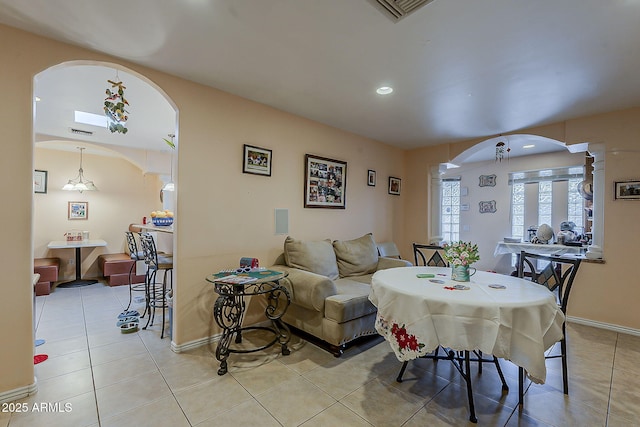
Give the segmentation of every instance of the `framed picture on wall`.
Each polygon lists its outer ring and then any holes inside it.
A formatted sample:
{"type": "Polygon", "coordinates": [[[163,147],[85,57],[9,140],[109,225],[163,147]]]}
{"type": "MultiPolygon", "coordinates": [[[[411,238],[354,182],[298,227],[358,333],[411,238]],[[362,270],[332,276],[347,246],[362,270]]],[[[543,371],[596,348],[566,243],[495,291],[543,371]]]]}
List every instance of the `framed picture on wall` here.
{"type": "Polygon", "coordinates": [[[495,213],[497,210],[496,203],[495,199],[490,201],[483,201],[479,202],[479,212],[482,213],[495,213]]]}
{"type": "Polygon", "coordinates": [[[70,201],[68,204],[68,220],[84,220],[88,219],[88,202],[81,202],[70,201]]]}
{"type": "Polygon", "coordinates": [[[324,208],[345,209],[346,205],[346,179],[347,163],[342,161],[306,154],[305,159],[304,208],[324,208]]]}
{"type": "Polygon", "coordinates": [[[41,170],[34,170],[34,193],[47,193],[47,171],[41,170]]]}
{"type": "Polygon", "coordinates": [[[640,181],[625,181],[623,182],[615,182],[615,199],[640,200],[640,181]]]}
{"type": "Polygon", "coordinates": [[[401,189],[401,179],[399,178],[393,177],[389,177],[389,184],[388,193],[394,195],[400,195],[401,189]]]}
{"type": "Polygon", "coordinates": [[[368,174],[367,183],[368,186],[375,186],[376,184],[376,172],[373,170],[368,170],[368,174]]]}
{"type": "Polygon", "coordinates": [[[245,144],[243,150],[243,173],[271,176],[272,158],[272,150],[256,147],[245,144]]]}
{"type": "Polygon", "coordinates": [[[488,187],[486,186],[494,187],[496,184],[496,178],[498,177],[494,174],[490,175],[481,175],[479,178],[479,186],[482,187],[488,187]]]}

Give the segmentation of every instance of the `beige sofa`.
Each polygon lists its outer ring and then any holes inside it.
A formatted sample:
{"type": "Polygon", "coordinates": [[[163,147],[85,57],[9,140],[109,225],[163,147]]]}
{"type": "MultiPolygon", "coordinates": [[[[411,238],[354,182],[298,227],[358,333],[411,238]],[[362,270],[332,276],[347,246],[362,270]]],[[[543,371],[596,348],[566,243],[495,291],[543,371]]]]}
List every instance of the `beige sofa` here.
{"type": "Polygon", "coordinates": [[[408,261],[378,256],[377,248],[372,235],[368,234],[357,239],[346,241],[302,241],[287,237],[284,244],[284,252],[270,269],[288,272],[288,276],[280,282],[289,290],[292,302],[282,319],[288,324],[304,334],[307,338],[315,338],[317,342],[339,357],[348,343],[359,337],[378,334],[374,328],[376,309],[368,299],[371,277],[377,270],[412,265],[408,261]]]}

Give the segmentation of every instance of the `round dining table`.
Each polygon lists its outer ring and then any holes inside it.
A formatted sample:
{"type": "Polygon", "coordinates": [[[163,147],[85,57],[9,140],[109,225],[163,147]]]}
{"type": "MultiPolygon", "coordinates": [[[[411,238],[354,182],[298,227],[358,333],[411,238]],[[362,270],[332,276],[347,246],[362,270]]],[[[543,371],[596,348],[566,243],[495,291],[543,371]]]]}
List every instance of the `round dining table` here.
{"type": "Polygon", "coordinates": [[[478,351],[508,360],[525,369],[530,379],[536,383],[544,383],[546,378],[545,351],[562,338],[562,327],[565,317],[557,304],[555,295],[545,287],[524,279],[490,272],[478,271],[471,277],[469,282],[459,282],[451,280],[451,268],[431,267],[402,267],[378,271],[373,275],[369,299],[377,308],[376,329],[390,344],[398,360],[407,361],[430,354],[440,346],[456,351],[478,351]]]}

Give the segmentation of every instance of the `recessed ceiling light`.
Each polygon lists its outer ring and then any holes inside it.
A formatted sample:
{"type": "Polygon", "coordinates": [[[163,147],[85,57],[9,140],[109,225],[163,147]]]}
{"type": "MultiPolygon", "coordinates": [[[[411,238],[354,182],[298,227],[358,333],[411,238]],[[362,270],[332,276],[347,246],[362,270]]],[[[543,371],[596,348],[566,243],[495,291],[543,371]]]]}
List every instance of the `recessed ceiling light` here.
{"type": "Polygon", "coordinates": [[[526,149],[530,149],[535,147],[535,145],[533,144],[528,144],[530,145],[525,145],[521,148],[526,149]]]}
{"type": "Polygon", "coordinates": [[[36,102],[40,102],[41,100],[41,98],[37,96],[36,95],[35,100],[36,102]]]}
{"type": "Polygon", "coordinates": [[[392,87],[384,86],[383,87],[379,87],[376,91],[377,93],[381,95],[385,95],[389,94],[393,92],[393,88],[392,87]]]}

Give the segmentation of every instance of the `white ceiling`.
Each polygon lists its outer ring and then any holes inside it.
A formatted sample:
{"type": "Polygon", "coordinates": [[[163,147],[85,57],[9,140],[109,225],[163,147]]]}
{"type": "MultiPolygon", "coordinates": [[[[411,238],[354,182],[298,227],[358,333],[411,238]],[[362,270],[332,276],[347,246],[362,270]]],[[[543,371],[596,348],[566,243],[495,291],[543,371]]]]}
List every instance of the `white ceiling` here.
{"type": "Polygon", "coordinates": [[[150,84],[133,75],[123,71],[102,66],[79,64],[74,64],[51,68],[40,73],[35,77],[34,92],[38,99],[36,103],[35,127],[36,141],[43,147],[66,150],[73,149],[78,145],[87,146],[87,152],[102,152],[99,146],[105,146],[160,151],[171,151],[163,139],[171,140],[170,134],[176,135],[176,113],[166,99],[150,84]],[[127,133],[112,132],[105,127],[94,126],[75,122],[75,111],[90,113],[105,117],[103,106],[106,95],[106,89],[115,90],[108,81],[122,81],[125,87],[124,94],[129,103],[126,109],[130,119],[126,122],[127,133]],[[72,134],[71,129],[93,132],[91,136],[72,134]],[[94,145],[78,144],[79,140],[94,144],[94,145]]]}
{"type": "MultiPolygon", "coordinates": [[[[409,148],[479,137],[491,137],[561,120],[640,105],[640,48],[640,0],[436,0],[395,24],[367,0],[183,0],[160,2],[152,0],[83,0],[0,0],[0,22],[119,57],[245,97],[280,109],[403,148],[409,148]],[[396,90],[385,98],[375,93],[376,87],[390,85],[396,90]]],[[[164,126],[157,132],[163,138],[169,131],[164,126]]],[[[133,112],[128,123],[134,128],[133,112]]]]}

